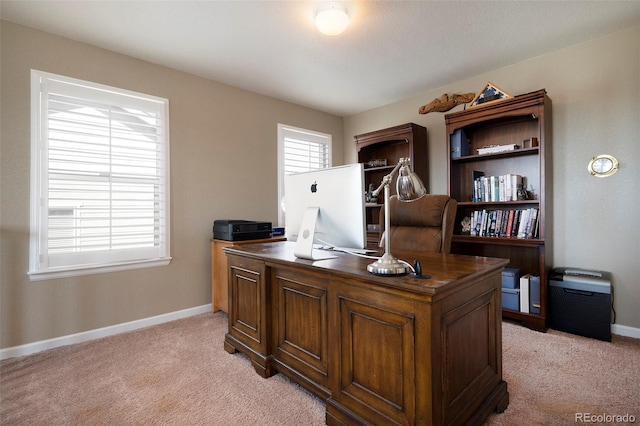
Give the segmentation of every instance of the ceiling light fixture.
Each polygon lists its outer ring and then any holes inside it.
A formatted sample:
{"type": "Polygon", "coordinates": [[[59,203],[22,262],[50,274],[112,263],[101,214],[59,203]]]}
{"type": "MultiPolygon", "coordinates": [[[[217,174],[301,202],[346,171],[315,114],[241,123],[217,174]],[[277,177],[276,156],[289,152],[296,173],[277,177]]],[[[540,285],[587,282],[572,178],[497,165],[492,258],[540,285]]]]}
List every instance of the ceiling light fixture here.
{"type": "Polygon", "coordinates": [[[315,22],[316,26],[320,32],[328,36],[336,36],[342,33],[348,25],[349,21],[349,17],[345,6],[339,3],[332,2],[328,2],[320,5],[317,10],[315,18],[315,22]]]}

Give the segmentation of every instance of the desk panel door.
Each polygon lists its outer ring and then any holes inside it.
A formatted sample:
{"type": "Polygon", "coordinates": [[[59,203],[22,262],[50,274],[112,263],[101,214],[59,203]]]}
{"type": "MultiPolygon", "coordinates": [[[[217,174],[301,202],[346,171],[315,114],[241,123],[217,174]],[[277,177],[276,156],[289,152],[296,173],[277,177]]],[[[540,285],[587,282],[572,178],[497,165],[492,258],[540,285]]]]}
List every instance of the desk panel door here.
{"type": "Polygon", "coordinates": [[[413,313],[414,301],[398,297],[383,296],[373,291],[366,291],[348,286],[341,286],[332,308],[339,319],[336,323],[340,325],[338,354],[339,364],[334,367],[339,371],[332,379],[332,398],[366,422],[379,422],[382,414],[388,424],[416,424],[416,373],[420,373],[426,366],[416,364],[416,342],[420,340],[416,335],[416,319],[413,313]]]}
{"type": "Polygon", "coordinates": [[[320,385],[320,389],[312,389],[316,394],[328,396],[327,371],[328,345],[327,298],[327,280],[318,278],[314,276],[284,269],[275,269],[272,273],[273,289],[274,295],[272,303],[274,332],[274,354],[277,361],[283,363],[280,368],[287,368],[299,375],[304,375],[304,380],[311,380],[316,386],[320,385]]]}
{"type": "Polygon", "coordinates": [[[270,289],[269,280],[265,277],[266,269],[263,262],[234,256],[229,256],[229,291],[231,303],[229,314],[229,332],[225,341],[225,347],[228,352],[232,352],[243,346],[251,350],[247,355],[251,358],[253,366],[260,375],[267,377],[274,373],[271,368],[271,326],[268,293],[270,289]]]}
{"type": "Polygon", "coordinates": [[[445,313],[444,312],[441,349],[444,365],[441,371],[441,381],[443,385],[445,410],[445,424],[462,424],[470,418],[499,386],[502,379],[501,336],[498,330],[501,325],[501,309],[500,296],[496,285],[491,283],[499,280],[497,276],[474,283],[474,289],[477,294],[475,298],[445,313]]]}

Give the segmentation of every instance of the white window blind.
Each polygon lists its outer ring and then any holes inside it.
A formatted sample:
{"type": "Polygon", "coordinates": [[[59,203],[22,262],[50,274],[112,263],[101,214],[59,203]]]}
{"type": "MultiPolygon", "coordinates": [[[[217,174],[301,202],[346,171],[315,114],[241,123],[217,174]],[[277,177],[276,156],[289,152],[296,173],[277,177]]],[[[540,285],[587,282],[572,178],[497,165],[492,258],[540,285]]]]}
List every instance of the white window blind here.
{"type": "Polygon", "coordinates": [[[164,264],[169,262],[169,185],[168,100],[33,70],[32,75],[32,226],[30,277],[40,279],[164,264]]]}
{"type": "Polygon", "coordinates": [[[294,137],[288,137],[284,139],[284,168],[285,175],[295,173],[305,172],[313,170],[323,169],[328,167],[328,147],[326,143],[309,141],[294,137]]]}
{"type": "MultiPolygon", "coordinates": [[[[278,128],[279,178],[278,199],[281,200],[284,195],[284,176],[289,174],[304,172],[326,168],[331,166],[331,135],[285,125],[279,123],[278,128]]],[[[283,225],[284,219],[282,208],[279,208],[279,223],[283,225]]]]}

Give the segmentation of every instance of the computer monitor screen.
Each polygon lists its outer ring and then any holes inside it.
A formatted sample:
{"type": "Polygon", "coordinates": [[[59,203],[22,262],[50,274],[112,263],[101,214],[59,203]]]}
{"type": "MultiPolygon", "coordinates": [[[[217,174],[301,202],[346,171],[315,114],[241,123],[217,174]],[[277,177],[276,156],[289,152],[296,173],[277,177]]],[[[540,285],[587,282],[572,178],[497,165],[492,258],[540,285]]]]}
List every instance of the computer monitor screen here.
{"type": "Polygon", "coordinates": [[[310,236],[309,240],[318,245],[324,245],[347,248],[364,249],[366,244],[365,221],[364,172],[362,163],[335,167],[285,176],[284,184],[285,192],[284,198],[285,226],[287,239],[291,241],[298,241],[301,233],[305,236],[305,229],[310,229],[303,224],[305,215],[309,216],[311,211],[316,207],[315,234],[310,236]]]}

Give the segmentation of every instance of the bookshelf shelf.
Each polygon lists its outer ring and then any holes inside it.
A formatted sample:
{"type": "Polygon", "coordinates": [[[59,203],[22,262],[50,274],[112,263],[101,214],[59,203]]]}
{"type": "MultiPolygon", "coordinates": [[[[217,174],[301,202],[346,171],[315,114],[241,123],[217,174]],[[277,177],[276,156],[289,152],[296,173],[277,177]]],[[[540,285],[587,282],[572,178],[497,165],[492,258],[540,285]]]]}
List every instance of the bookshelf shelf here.
{"type": "Polygon", "coordinates": [[[507,267],[519,269],[522,275],[527,274],[540,277],[540,291],[541,305],[539,314],[525,313],[509,309],[503,309],[503,317],[515,320],[530,328],[543,331],[547,328],[547,278],[550,268],[548,261],[552,259],[551,230],[551,172],[551,102],[544,89],[484,106],[475,107],[445,115],[449,152],[451,154],[454,133],[459,136],[461,131],[469,142],[468,150],[456,151],[473,153],[458,157],[449,155],[447,181],[449,194],[459,202],[452,244],[452,253],[482,256],[509,258],[511,263],[507,267]],[[535,211],[536,215],[525,238],[518,238],[499,227],[495,216],[503,218],[511,211],[522,212],[526,210],[535,211]],[[479,230],[473,226],[463,232],[462,220],[473,222],[475,213],[480,212],[498,212],[489,214],[489,221],[494,220],[497,231],[488,227],[481,230],[487,234],[472,235],[479,230]],[[519,149],[478,155],[477,150],[484,147],[509,145],[518,145],[519,149]],[[506,188],[499,178],[507,175],[519,177],[506,188]],[[490,183],[487,190],[487,180],[475,182],[480,176],[489,177],[490,183]],[[518,191],[517,201],[513,191],[518,191]],[[522,199],[522,193],[526,194],[526,199],[522,199]]]}
{"type": "Polygon", "coordinates": [[[518,149],[511,151],[507,151],[498,153],[486,154],[478,155],[478,154],[459,157],[455,158],[451,158],[451,162],[460,162],[477,161],[482,159],[503,158],[523,156],[530,155],[539,155],[539,150],[538,146],[533,148],[518,149]]]}
{"type": "Polygon", "coordinates": [[[394,168],[396,164],[394,163],[395,164],[389,166],[371,167],[365,167],[364,169],[365,173],[378,172],[382,171],[386,173],[390,172],[394,168]]]}
{"type": "Polygon", "coordinates": [[[532,238],[497,237],[484,237],[465,235],[458,235],[460,234],[452,236],[452,241],[455,242],[469,244],[491,244],[514,245],[536,247],[546,244],[544,240],[532,238]]]}
{"type": "Polygon", "coordinates": [[[539,200],[515,200],[513,201],[486,202],[481,201],[477,202],[469,201],[459,201],[457,206],[461,207],[473,206],[479,207],[486,206],[508,206],[535,205],[539,204],[539,200]]]}

